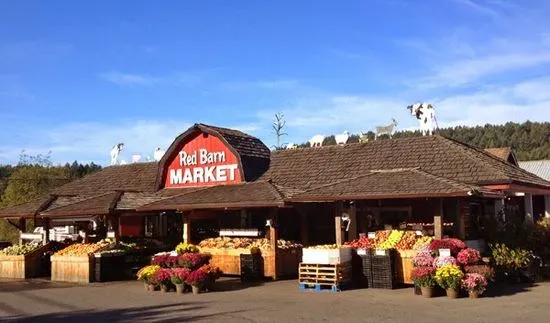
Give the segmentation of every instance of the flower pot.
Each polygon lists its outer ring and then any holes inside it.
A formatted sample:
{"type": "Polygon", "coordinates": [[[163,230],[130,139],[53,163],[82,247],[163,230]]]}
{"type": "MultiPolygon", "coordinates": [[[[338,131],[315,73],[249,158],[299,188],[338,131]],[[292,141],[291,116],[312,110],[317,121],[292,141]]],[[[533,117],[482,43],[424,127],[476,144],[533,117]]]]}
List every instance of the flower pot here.
{"type": "Polygon", "coordinates": [[[434,293],[434,287],[430,286],[422,286],[421,288],[420,286],[422,296],[426,298],[432,298],[434,293]]]}
{"type": "Polygon", "coordinates": [[[153,284],[148,284],[148,291],[152,292],[155,291],[155,285],[153,284]]]}
{"type": "Polygon", "coordinates": [[[165,284],[161,284],[160,287],[161,291],[164,293],[165,293],[169,292],[170,288],[169,285],[165,284]]]}
{"type": "Polygon", "coordinates": [[[207,279],[206,279],[203,285],[204,289],[209,292],[214,290],[214,284],[215,282],[213,278],[209,278],[207,279]]]}
{"type": "Polygon", "coordinates": [[[144,282],[144,287],[146,291],[149,291],[149,284],[146,282],[144,282]]]}
{"type": "Polygon", "coordinates": [[[183,294],[184,292],[184,284],[177,284],[175,285],[176,287],[176,293],[179,294],[183,294]]]}
{"type": "Polygon", "coordinates": [[[459,291],[456,289],[455,289],[450,288],[446,289],[446,294],[448,298],[454,299],[458,298],[459,291]]]}
{"type": "Polygon", "coordinates": [[[421,288],[420,286],[416,285],[414,285],[414,295],[422,295],[421,288]]]}
{"type": "Polygon", "coordinates": [[[200,293],[200,288],[201,290],[200,286],[194,285],[192,285],[192,293],[195,295],[200,293]]]}
{"type": "Polygon", "coordinates": [[[469,298],[472,299],[477,299],[480,295],[481,294],[477,291],[469,291],[468,294],[469,294],[469,298]]]}

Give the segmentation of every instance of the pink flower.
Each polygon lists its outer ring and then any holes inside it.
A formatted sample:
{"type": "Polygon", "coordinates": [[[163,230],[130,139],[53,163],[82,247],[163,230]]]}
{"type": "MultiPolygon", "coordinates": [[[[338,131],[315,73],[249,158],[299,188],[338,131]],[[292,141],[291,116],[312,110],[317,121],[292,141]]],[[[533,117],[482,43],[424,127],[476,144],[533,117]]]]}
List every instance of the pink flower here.
{"type": "Polygon", "coordinates": [[[447,256],[441,257],[443,256],[438,256],[433,262],[433,267],[438,268],[448,265],[456,265],[457,263],[456,259],[453,257],[447,256]]]}
{"type": "Polygon", "coordinates": [[[469,265],[478,263],[481,259],[481,256],[479,252],[475,249],[470,248],[466,248],[458,253],[457,258],[458,262],[463,265],[469,265]]]}
{"type": "Polygon", "coordinates": [[[461,284],[464,289],[468,291],[473,291],[477,292],[481,294],[485,291],[488,284],[487,280],[483,275],[475,273],[467,273],[463,278],[461,284]]]}
{"type": "Polygon", "coordinates": [[[430,244],[430,249],[434,251],[436,251],[440,249],[450,249],[452,255],[456,255],[461,250],[466,248],[466,244],[462,241],[458,239],[452,238],[445,238],[447,239],[435,240],[430,244]]]}

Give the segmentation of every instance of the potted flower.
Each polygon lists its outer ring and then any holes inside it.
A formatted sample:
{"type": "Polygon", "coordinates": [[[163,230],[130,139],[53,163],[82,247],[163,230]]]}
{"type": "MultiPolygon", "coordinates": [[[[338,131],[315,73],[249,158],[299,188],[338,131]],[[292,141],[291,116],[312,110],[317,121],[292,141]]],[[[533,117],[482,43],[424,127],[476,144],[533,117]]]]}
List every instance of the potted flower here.
{"type": "Polygon", "coordinates": [[[219,267],[213,266],[209,264],[206,264],[198,269],[203,271],[207,274],[207,278],[205,281],[204,286],[205,290],[209,291],[213,290],[214,286],[214,282],[221,277],[222,273],[222,272],[219,267]]]}
{"type": "Polygon", "coordinates": [[[470,266],[465,266],[464,269],[465,273],[475,273],[484,276],[488,283],[489,282],[494,282],[495,280],[495,270],[491,267],[487,265],[468,265],[470,266]]]}
{"type": "Polygon", "coordinates": [[[179,266],[187,268],[191,270],[195,270],[199,268],[204,264],[208,264],[211,258],[211,254],[191,253],[187,253],[180,256],[179,257],[178,264],[179,266]]]}
{"type": "Polygon", "coordinates": [[[192,244],[185,243],[181,243],[177,245],[175,250],[177,253],[179,255],[187,253],[197,253],[199,252],[199,248],[196,246],[192,244]]]}
{"type": "Polygon", "coordinates": [[[173,268],[171,272],[171,281],[176,287],[176,293],[181,294],[183,294],[184,290],[184,285],[186,280],[188,276],[191,271],[187,268],[173,268]]]}
{"type": "Polygon", "coordinates": [[[166,268],[162,268],[158,270],[157,270],[155,274],[155,279],[158,284],[159,284],[162,292],[167,292],[170,290],[171,282],[171,270],[166,268]]]}
{"type": "Polygon", "coordinates": [[[464,266],[477,264],[481,259],[481,256],[478,250],[471,248],[467,248],[462,250],[458,253],[456,260],[457,259],[458,263],[464,266]]]}
{"type": "Polygon", "coordinates": [[[461,281],[463,277],[463,273],[457,265],[451,265],[445,265],[437,269],[435,275],[435,279],[439,286],[446,290],[446,293],[449,298],[457,298],[458,296],[459,289],[461,285],[461,281]]]}
{"type": "Polygon", "coordinates": [[[475,299],[479,297],[485,291],[488,284],[487,279],[483,275],[475,273],[467,273],[462,280],[462,286],[469,294],[469,298],[475,299]]]}
{"type": "Polygon", "coordinates": [[[186,278],[186,283],[192,286],[192,290],[193,294],[198,294],[203,286],[204,286],[204,283],[208,277],[208,274],[202,270],[199,269],[194,271],[190,272],[186,278]]]}
{"type": "Polygon", "coordinates": [[[149,265],[140,269],[137,274],[137,279],[143,281],[145,286],[146,290],[153,291],[154,291],[156,283],[155,276],[157,271],[161,269],[161,267],[157,265],[149,265]]]}
{"type": "Polygon", "coordinates": [[[423,297],[431,298],[433,295],[434,286],[436,285],[435,276],[435,268],[426,266],[421,267],[417,267],[413,269],[412,274],[412,280],[414,281],[415,285],[420,287],[423,297]]]}

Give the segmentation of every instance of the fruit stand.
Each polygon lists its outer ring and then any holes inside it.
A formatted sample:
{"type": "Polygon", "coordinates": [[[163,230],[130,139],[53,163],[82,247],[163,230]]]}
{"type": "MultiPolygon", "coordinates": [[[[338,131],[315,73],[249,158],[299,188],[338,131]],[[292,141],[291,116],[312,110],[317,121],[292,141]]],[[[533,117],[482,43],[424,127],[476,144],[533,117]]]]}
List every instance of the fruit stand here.
{"type": "Polygon", "coordinates": [[[260,250],[263,259],[264,273],[264,277],[276,277],[295,276],[298,271],[298,265],[302,256],[302,245],[279,239],[276,253],[271,247],[268,239],[240,238],[221,237],[203,240],[198,245],[202,253],[208,253],[212,255],[211,264],[220,268],[225,275],[241,275],[240,254],[251,254],[251,249],[256,248],[260,250]]]}
{"type": "Polygon", "coordinates": [[[27,244],[19,246],[11,246],[0,251],[0,278],[25,279],[37,277],[41,274],[42,270],[40,267],[43,254],[48,250],[49,246],[48,244],[44,245],[36,244],[27,244]]]}

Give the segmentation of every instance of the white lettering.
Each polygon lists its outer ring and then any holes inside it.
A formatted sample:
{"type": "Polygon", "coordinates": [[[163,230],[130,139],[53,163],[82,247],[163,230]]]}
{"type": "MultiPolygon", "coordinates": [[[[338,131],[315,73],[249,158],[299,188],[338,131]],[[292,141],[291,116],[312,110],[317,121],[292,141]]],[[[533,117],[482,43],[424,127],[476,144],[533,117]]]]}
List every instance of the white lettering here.
{"type": "Polygon", "coordinates": [[[188,183],[195,183],[192,176],[191,171],[188,167],[187,169],[185,169],[183,177],[183,184],[188,183]]]}
{"type": "Polygon", "coordinates": [[[203,173],[204,175],[204,169],[200,167],[197,167],[193,169],[194,182],[204,182],[203,173]]]}
{"type": "Polygon", "coordinates": [[[206,164],[208,161],[208,156],[209,154],[207,150],[205,149],[200,149],[200,164],[206,164]]]}
{"type": "Polygon", "coordinates": [[[217,166],[216,169],[216,177],[217,181],[227,181],[227,176],[226,172],[227,168],[226,166],[217,166]]]}
{"type": "Polygon", "coordinates": [[[179,169],[175,170],[170,170],[170,184],[178,184],[182,183],[182,169],[179,169]]]}
{"type": "Polygon", "coordinates": [[[230,164],[232,165],[227,165],[227,167],[230,171],[230,179],[231,181],[235,180],[235,171],[238,167],[238,165],[236,164],[230,164]]]}
{"type": "Polygon", "coordinates": [[[211,167],[206,167],[204,168],[205,172],[204,173],[204,182],[215,182],[216,180],[215,176],[214,175],[214,168],[215,170],[216,166],[209,166],[211,167]]]}
{"type": "Polygon", "coordinates": [[[222,163],[226,161],[225,154],[225,152],[210,152],[209,153],[207,149],[199,149],[199,154],[200,158],[199,160],[201,165],[215,163],[222,163]]]}

